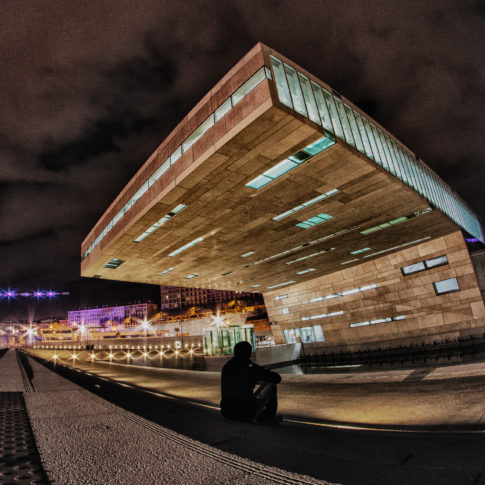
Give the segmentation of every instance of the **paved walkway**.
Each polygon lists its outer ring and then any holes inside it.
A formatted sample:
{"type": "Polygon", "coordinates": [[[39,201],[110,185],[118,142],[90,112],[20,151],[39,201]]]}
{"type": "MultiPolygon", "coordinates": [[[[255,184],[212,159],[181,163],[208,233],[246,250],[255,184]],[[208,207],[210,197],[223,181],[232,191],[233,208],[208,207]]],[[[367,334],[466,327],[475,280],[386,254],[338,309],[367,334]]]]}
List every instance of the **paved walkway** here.
{"type": "Polygon", "coordinates": [[[9,349],[0,360],[0,392],[22,392],[25,390],[15,351],[9,349]]]}
{"type": "MultiPolygon", "coordinates": [[[[347,485],[456,484],[485,485],[485,433],[479,422],[483,412],[483,397],[479,392],[483,384],[484,364],[435,369],[431,368],[385,372],[315,375],[285,375],[281,391],[283,412],[287,415],[290,405],[296,406],[300,420],[318,422],[322,419],[303,414],[304,409],[341,398],[342,408],[347,414],[353,405],[357,410],[359,399],[374,399],[377,407],[387,399],[394,399],[399,407],[410,398],[401,396],[417,385],[412,398],[418,404],[420,394],[425,401],[442,399],[448,389],[454,396],[449,409],[457,410],[460,397],[465,400],[460,419],[461,427],[467,415],[470,419],[466,426],[471,433],[424,433],[400,432],[397,424],[392,426],[396,431],[380,432],[302,425],[290,420],[277,427],[264,427],[224,420],[217,410],[220,374],[216,373],[131,368],[105,363],[77,363],[75,368],[56,365],[59,372],[75,381],[65,379],[32,359],[28,359],[27,372],[31,378],[31,392],[21,392],[22,378],[14,353],[10,352],[0,360],[0,380],[5,388],[24,396],[38,449],[48,478],[58,484],[136,484],[140,483],[263,484],[343,483],[347,485]],[[465,412],[475,398],[473,411],[482,410],[478,417],[465,412]],[[124,374],[121,385],[111,380],[124,374]],[[137,385],[151,388],[152,392],[141,391],[137,385]],[[196,406],[186,402],[195,400],[201,403],[196,406]],[[292,395],[297,396],[298,403],[292,403],[292,395]],[[81,372],[80,367],[85,367],[90,373],[81,372]],[[175,399],[162,396],[181,396],[175,399]]],[[[456,429],[450,420],[444,428],[456,429]]],[[[324,407],[315,413],[326,412],[324,407]]]]}
{"type": "MultiPolygon", "coordinates": [[[[429,367],[407,370],[335,373],[298,375],[284,374],[282,382],[278,387],[280,412],[287,417],[330,423],[344,423],[356,425],[420,429],[436,428],[450,430],[456,429],[485,430],[485,362],[450,366],[429,367]]],[[[88,359],[89,353],[78,353],[78,360],[73,361],[71,352],[58,350],[59,360],[101,376],[136,385],[172,396],[198,401],[215,406],[220,404],[220,373],[134,366],[105,362],[83,362],[84,358],[88,359]]]]}
{"type": "MultiPolygon", "coordinates": [[[[259,484],[263,485],[276,483],[303,484],[328,483],[306,476],[298,475],[273,467],[263,465],[228,453],[191,439],[124,410],[96,396],[54,373],[33,360],[29,359],[32,370],[32,383],[35,390],[24,395],[28,413],[43,466],[50,480],[58,484],[184,484],[259,484]]],[[[25,389],[13,349],[0,362],[0,376],[7,376],[2,387],[17,391],[25,389]]]]}

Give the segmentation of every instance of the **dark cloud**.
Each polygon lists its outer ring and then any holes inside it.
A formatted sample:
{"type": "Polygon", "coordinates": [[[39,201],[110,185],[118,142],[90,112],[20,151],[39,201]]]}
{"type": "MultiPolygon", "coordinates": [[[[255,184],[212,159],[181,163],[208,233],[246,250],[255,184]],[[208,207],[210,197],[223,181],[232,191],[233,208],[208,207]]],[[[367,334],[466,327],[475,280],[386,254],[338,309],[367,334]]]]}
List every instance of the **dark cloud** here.
{"type": "MultiPolygon", "coordinates": [[[[62,0],[3,0],[0,36],[0,183],[0,287],[9,285],[26,290],[37,285],[72,288],[72,297],[36,307],[36,315],[85,305],[107,303],[154,294],[151,287],[79,279],[80,242],[143,162],[205,93],[258,41],[266,43],[309,70],[380,122],[436,171],[482,215],[485,204],[481,183],[484,173],[485,129],[481,108],[485,104],[484,77],[485,11],[482,1],[427,0],[359,2],[348,0],[279,0],[240,1],[196,0],[190,2],[109,0],[67,3],[62,0]]],[[[0,308],[0,316],[15,313],[12,305],[0,308]]]]}

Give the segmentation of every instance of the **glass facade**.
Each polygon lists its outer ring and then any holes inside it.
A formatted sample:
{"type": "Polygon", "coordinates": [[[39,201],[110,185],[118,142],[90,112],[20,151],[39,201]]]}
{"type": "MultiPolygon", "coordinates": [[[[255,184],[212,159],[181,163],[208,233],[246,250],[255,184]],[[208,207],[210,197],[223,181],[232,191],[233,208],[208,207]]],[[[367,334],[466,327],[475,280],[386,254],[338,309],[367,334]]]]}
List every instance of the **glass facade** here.
{"type": "Polygon", "coordinates": [[[232,326],[216,328],[207,328],[203,329],[203,347],[205,355],[232,355],[234,347],[238,342],[245,341],[249,342],[254,350],[256,349],[256,345],[254,329],[254,325],[243,325],[241,326],[232,326]]]}
{"type": "Polygon", "coordinates": [[[298,342],[299,339],[303,343],[324,342],[325,340],[323,331],[321,325],[315,325],[317,326],[295,328],[293,329],[287,329],[283,330],[285,339],[287,344],[293,344],[298,342]]]}
{"type": "Polygon", "coordinates": [[[345,103],[337,93],[332,92],[316,83],[275,57],[270,56],[279,99],[284,104],[323,127],[326,131],[346,142],[420,194],[467,232],[485,243],[485,238],[483,228],[479,219],[468,207],[464,201],[433,172],[404,146],[384,132],[370,120],[345,103]]]}

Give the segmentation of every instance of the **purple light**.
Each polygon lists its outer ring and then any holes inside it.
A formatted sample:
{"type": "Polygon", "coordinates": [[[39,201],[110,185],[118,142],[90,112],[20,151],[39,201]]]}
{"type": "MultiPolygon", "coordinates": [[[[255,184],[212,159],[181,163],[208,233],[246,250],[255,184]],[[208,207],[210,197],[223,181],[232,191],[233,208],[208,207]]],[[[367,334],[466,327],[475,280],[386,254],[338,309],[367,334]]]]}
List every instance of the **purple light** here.
{"type": "Polygon", "coordinates": [[[69,295],[69,292],[64,292],[49,290],[39,290],[28,292],[18,292],[9,288],[10,289],[4,290],[0,290],[0,299],[3,298],[9,299],[13,298],[22,297],[28,298],[29,297],[38,299],[47,297],[51,298],[63,295],[69,295]]]}
{"type": "Polygon", "coordinates": [[[470,243],[472,243],[479,242],[478,238],[466,238],[466,241],[470,243]]]}

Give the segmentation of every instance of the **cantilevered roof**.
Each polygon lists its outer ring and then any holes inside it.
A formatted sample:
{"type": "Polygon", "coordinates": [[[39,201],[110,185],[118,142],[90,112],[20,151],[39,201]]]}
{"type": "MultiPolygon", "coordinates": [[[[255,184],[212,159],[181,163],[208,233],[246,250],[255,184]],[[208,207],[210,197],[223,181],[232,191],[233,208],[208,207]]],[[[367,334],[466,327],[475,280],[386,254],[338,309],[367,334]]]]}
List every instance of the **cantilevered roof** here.
{"type": "Polygon", "coordinates": [[[145,163],[95,226],[83,243],[81,272],[83,276],[149,283],[263,292],[334,272],[454,231],[459,227],[483,241],[483,230],[480,219],[442,180],[389,133],[348,101],[312,75],[262,44],[258,44],[206,95],[145,163]]]}

